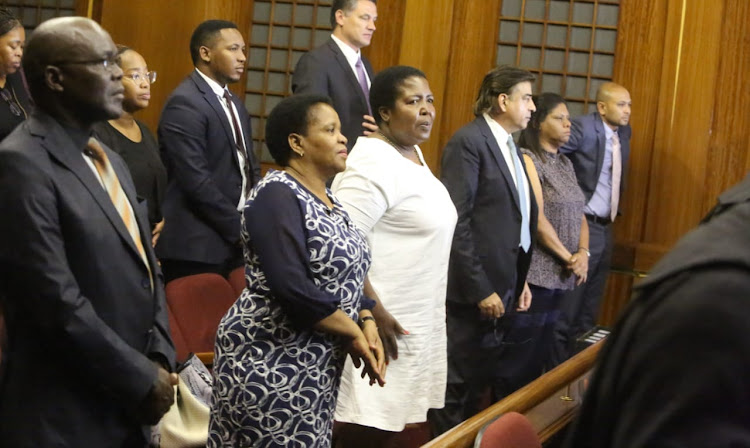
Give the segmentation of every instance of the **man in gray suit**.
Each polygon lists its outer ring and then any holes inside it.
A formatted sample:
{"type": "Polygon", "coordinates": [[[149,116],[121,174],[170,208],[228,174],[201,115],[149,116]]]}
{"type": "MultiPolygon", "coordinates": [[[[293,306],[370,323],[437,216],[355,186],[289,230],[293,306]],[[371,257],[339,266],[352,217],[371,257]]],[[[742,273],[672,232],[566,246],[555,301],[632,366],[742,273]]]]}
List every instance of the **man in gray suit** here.
{"type": "Polygon", "coordinates": [[[37,110],[0,144],[0,290],[7,317],[8,344],[0,386],[0,445],[12,447],[145,447],[151,424],[156,424],[172,403],[177,376],[167,372],[173,367],[174,349],[170,338],[162,275],[152,249],[146,204],[138,199],[127,166],[118,155],[91,137],[93,123],[121,116],[123,95],[122,77],[117,50],[108,33],[92,20],[73,16],[42,22],[27,43],[24,65],[37,110]]]}
{"type": "Polygon", "coordinates": [[[331,38],[322,45],[303,55],[296,66],[292,80],[292,91],[296,94],[313,93],[329,96],[341,122],[342,133],[347,137],[347,147],[351,150],[359,136],[366,135],[377,130],[369,103],[369,87],[374,74],[369,61],[361,53],[361,49],[368,46],[376,28],[377,10],[375,0],[334,0],[331,10],[331,24],[333,28],[331,38]]]}
{"type": "Polygon", "coordinates": [[[450,255],[446,303],[448,346],[448,377],[444,409],[430,410],[428,417],[435,437],[480,411],[481,394],[489,387],[493,401],[497,401],[524,385],[526,379],[522,369],[528,350],[528,329],[530,321],[526,314],[532,299],[526,280],[537,226],[538,209],[520,153],[510,134],[525,129],[535,108],[532,98],[532,87],[535,77],[526,70],[502,65],[490,71],[483,80],[474,109],[476,118],[455,133],[444,149],[441,166],[441,178],[457,209],[458,218],[450,255]]]}
{"type": "Polygon", "coordinates": [[[610,82],[601,85],[597,93],[597,111],[573,119],[570,140],[560,149],[573,163],[578,182],[587,201],[584,211],[589,227],[589,247],[583,249],[589,253],[588,281],[569,293],[563,302],[563,312],[556,326],[557,339],[553,357],[553,364],[563,362],[571,355],[575,339],[594,326],[609,271],[613,246],[611,225],[618,213],[625,182],[630,146],[631,129],[629,125],[631,110],[631,100],[629,92],[623,86],[610,82]]]}

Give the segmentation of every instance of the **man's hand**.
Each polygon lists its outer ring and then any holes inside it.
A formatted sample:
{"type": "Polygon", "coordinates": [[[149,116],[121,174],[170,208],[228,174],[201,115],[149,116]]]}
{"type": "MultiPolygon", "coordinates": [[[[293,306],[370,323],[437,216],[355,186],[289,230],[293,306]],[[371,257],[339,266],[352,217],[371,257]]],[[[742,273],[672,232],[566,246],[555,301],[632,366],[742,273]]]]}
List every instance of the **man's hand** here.
{"type": "Polygon", "coordinates": [[[525,282],[523,290],[519,298],[518,306],[515,311],[527,311],[531,305],[532,297],[529,287],[527,282],[525,282]]]}
{"type": "Polygon", "coordinates": [[[379,333],[384,349],[385,355],[387,360],[391,359],[396,360],[398,357],[398,351],[397,338],[401,335],[407,335],[410,333],[402,328],[398,321],[380,304],[371,311],[376,321],[379,333]]]}
{"type": "Polygon", "coordinates": [[[152,232],[152,247],[155,247],[158,241],[161,232],[162,232],[165,222],[163,218],[159,223],[156,224],[152,232]]]}
{"type": "Polygon", "coordinates": [[[143,424],[150,425],[155,425],[159,422],[163,415],[167,412],[174,402],[174,386],[178,384],[179,376],[175,373],[170,373],[156,363],[158,370],[158,375],[149,392],[141,404],[138,409],[138,417],[143,424]]]}
{"type": "Polygon", "coordinates": [[[363,135],[368,136],[375,132],[377,132],[379,128],[378,127],[373,116],[368,115],[364,115],[362,125],[364,129],[363,135]]]}
{"type": "Polygon", "coordinates": [[[500,298],[496,292],[479,302],[478,306],[480,309],[482,316],[491,319],[496,319],[501,317],[505,312],[504,306],[500,298]]]}

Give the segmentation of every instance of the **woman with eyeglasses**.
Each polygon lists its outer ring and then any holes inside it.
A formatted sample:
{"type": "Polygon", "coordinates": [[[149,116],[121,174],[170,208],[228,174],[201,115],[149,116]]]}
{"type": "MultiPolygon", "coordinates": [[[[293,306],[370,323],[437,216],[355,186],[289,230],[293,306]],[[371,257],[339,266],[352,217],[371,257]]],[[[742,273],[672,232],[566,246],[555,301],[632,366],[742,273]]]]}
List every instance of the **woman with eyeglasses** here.
{"type": "Polygon", "coordinates": [[[160,158],[158,145],[154,136],[145,124],[133,118],[135,113],[148,107],[150,98],[150,87],[156,80],[156,72],[148,70],[145,60],[138,52],[118,44],[118,53],[123,76],[124,97],[123,102],[123,113],[119,118],[94,125],[94,131],[98,139],[122,156],[129,169],[135,185],[137,195],[147,201],[148,215],[152,230],[152,243],[154,246],[164,225],[161,207],[167,180],[166,170],[160,158]]]}
{"type": "Polygon", "coordinates": [[[0,140],[4,139],[13,129],[26,119],[31,111],[32,104],[21,73],[21,62],[25,40],[25,31],[19,20],[7,8],[0,8],[0,98],[0,140]]]}

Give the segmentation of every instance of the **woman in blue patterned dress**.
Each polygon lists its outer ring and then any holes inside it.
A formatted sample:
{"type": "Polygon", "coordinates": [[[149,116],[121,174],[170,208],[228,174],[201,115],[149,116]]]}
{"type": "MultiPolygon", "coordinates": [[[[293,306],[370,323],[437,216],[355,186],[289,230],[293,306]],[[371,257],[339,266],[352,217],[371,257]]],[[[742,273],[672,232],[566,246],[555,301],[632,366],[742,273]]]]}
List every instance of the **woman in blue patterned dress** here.
{"type": "Polygon", "coordinates": [[[370,261],[370,253],[363,236],[325,185],[326,180],[345,169],[347,152],[338,117],[327,98],[313,95],[300,95],[285,99],[271,111],[266,128],[266,142],[270,152],[283,171],[271,170],[252,191],[243,213],[242,230],[247,286],[238,300],[222,319],[216,337],[214,373],[215,380],[208,441],[208,447],[330,447],[333,416],[341,373],[347,352],[358,366],[364,364],[362,375],[382,386],[385,363],[382,347],[371,311],[374,302],[364,295],[364,284],[370,261]]]}

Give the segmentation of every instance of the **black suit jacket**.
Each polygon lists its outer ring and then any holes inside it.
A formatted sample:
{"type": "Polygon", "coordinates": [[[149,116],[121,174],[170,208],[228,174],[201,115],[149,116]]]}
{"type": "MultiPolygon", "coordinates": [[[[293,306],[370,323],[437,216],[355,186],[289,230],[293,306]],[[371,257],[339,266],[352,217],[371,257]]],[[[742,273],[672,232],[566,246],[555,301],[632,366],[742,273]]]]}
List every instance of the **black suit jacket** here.
{"type": "Polygon", "coordinates": [[[140,428],[133,415],[156,379],[157,369],[148,357],[172,364],[175,353],[170,337],[161,273],[149,243],[150,231],[145,204],[137,202],[134,186],[124,162],[114,151],[104,148],[134,210],[154,278],[153,292],[149,281],[148,270],[113,203],[82,156],[83,147],[78,147],[56,120],[38,111],[0,144],[0,294],[5,301],[9,348],[0,390],[0,445],[18,447],[65,446],[121,446],[126,436],[140,428]]]}
{"type": "MultiPolygon", "coordinates": [[[[347,145],[350,150],[359,136],[363,135],[362,116],[370,114],[368,107],[369,101],[365,96],[352,69],[341,50],[331,37],[324,44],[310,51],[301,57],[295,69],[292,80],[292,91],[296,94],[312,93],[330,96],[332,100],[334,108],[338,114],[341,122],[342,132],[347,138],[347,145]]],[[[374,77],[373,69],[369,61],[362,55],[363,64],[370,80],[374,77]]]]}
{"type": "MultiPolygon", "coordinates": [[[[559,150],[570,159],[573,164],[579,184],[585,196],[587,202],[590,200],[596,188],[603,163],[606,147],[606,136],[603,122],[598,112],[594,112],[590,114],[577,117],[572,121],[570,140],[559,150]]],[[[625,189],[630,146],[631,129],[630,125],[618,127],[617,131],[621,145],[622,165],[622,172],[620,188],[621,196],[625,189]]]]}
{"type": "MultiPolygon", "coordinates": [[[[449,303],[465,304],[474,306],[494,292],[501,297],[506,308],[510,310],[522,291],[531,258],[531,250],[526,254],[519,246],[520,239],[521,213],[517,189],[497,142],[484,118],[478,117],[455,133],[443,151],[441,169],[441,179],[450,194],[458,213],[458,220],[453,239],[449,268],[447,299],[449,303]]],[[[529,186],[530,202],[530,229],[533,243],[536,233],[538,209],[532,190],[529,186]]]]}
{"type": "MultiPolygon", "coordinates": [[[[157,254],[160,258],[216,264],[224,263],[235,254],[240,235],[240,214],[237,209],[242,189],[242,176],[231,125],[218,98],[205,80],[194,70],[170,95],[163,110],[158,129],[158,135],[162,157],[168,172],[168,182],[163,205],[165,226],[157,245],[157,254]]],[[[233,95],[233,101],[238,113],[254,179],[247,179],[254,184],[260,177],[260,167],[253,153],[249,115],[241,101],[233,95]]]]}

